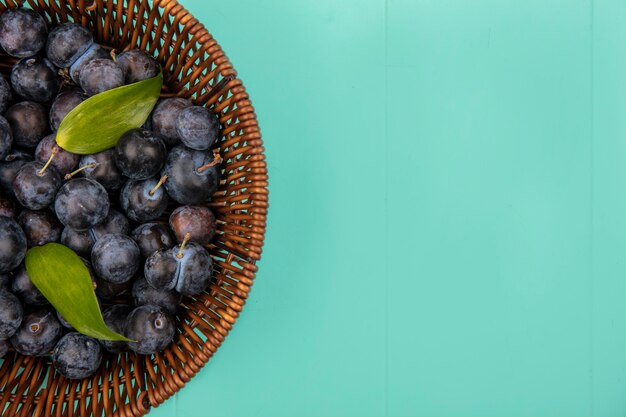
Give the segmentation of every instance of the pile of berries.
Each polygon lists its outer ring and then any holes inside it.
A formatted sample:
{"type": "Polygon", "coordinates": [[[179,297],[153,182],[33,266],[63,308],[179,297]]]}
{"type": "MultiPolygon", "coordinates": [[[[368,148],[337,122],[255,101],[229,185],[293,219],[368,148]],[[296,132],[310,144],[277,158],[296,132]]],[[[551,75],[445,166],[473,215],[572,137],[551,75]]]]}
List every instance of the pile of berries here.
{"type": "Polygon", "coordinates": [[[203,205],[218,188],[220,155],[210,150],[220,135],[220,124],[215,114],[182,98],[171,98],[160,101],[143,127],[126,132],[114,148],[96,154],[80,156],[60,148],[55,142],[55,132],[66,115],[86,98],[110,89],[156,76],[162,70],[154,58],[139,50],[129,50],[116,56],[93,40],[91,33],[80,25],[68,22],[49,29],[43,17],[29,9],[9,9],[0,16],[0,45],[7,54],[21,59],[12,67],[9,82],[0,76],[0,260],[0,358],[11,346],[22,355],[51,355],[56,369],[67,378],[86,378],[98,369],[104,350],[116,353],[128,348],[140,354],[151,354],[167,347],[175,336],[174,314],[183,296],[192,296],[205,291],[211,279],[212,260],[205,248],[215,233],[216,222],[212,211],[203,205]],[[30,280],[23,261],[28,247],[43,245],[50,242],[58,242],[72,249],[81,257],[90,272],[105,321],[109,328],[128,337],[134,342],[100,341],[76,332],[52,307],[30,280]]]}

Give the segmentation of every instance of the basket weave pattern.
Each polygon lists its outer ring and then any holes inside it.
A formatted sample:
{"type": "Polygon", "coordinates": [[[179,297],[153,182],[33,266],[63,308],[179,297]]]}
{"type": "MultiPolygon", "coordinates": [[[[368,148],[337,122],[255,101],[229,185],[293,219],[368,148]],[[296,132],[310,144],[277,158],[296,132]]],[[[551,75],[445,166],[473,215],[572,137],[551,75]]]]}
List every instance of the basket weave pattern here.
{"type": "MultiPolygon", "coordinates": [[[[78,381],[68,380],[56,374],[48,358],[29,357],[10,352],[0,367],[0,409],[3,416],[142,416],[182,388],[204,365],[219,347],[240,314],[253,282],[257,268],[254,263],[260,259],[264,237],[268,204],[267,171],[261,137],[254,110],[245,89],[228,59],[218,44],[203,26],[175,0],[77,0],[31,0],[23,1],[0,0],[0,11],[25,4],[37,11],[53,24],[69,21],[77,22],[89,28],[98,42],[121,51],[135,47],[148,51],[163,65],[165,81],[161,97],[182,96],[217,113],[224,129],[219,147],[223,160],[221,185],[209,204],[217,219],[217,235],[208,247],[215,265],[211,287],[201,295],[185,299],[176,316],[177,332],[174,342],[163,352],[150,356],[143,356],[128,352],[117,355],[106,354],[100,369],[92,378],[78,381]]],[[[0,70],[6,74],[15,60],[0,54],[0,70]]]]}

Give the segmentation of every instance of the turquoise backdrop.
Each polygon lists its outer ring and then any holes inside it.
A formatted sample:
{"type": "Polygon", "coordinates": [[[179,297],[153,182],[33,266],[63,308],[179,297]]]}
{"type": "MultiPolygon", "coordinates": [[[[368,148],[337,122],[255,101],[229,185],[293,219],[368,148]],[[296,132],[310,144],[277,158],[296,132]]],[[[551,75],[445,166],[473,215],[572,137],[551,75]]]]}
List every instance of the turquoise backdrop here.
{"type": "Polygon", "coordinates": [[[626,2],[622,0],[234,0],[230,1],[182,0],[183,4],[204,23],[223,46],[249,90],[263,129],[270,171],[271,207],[266,245],[258,279],[241,318],[213,360],[178,395],[152,412],[151,417],[415,417],[623,417],[626,413],[626,2]]]}

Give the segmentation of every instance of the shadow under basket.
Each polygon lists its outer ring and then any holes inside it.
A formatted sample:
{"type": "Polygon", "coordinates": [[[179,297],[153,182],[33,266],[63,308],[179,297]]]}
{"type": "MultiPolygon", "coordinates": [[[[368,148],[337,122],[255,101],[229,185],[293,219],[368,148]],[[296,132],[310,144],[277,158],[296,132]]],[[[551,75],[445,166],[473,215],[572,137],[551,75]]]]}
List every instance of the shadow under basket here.
{"type": "MultiPolygon", "coordinates": [[[[0,0],[0,12],[23,5],[37,11],[52,25],[69,21],[80,23],[91,30],[97,42],[120,51],[137,47],[153,55],[163,67],[165,80],[161,97],[179,96],[187,98],[219,115],[223,131],[218,147],[222,158],[222,179],[218,190],[208,204],[217,217],[217,233],[208,249],[214,261],[214,270],[211,284],[205,293],[185,299],[176,316],[177,331],[174,342],[164,351],[149,357],[127,352],[116,355],[106,354],[99,370],[92,378],[81,380],[68,380],[56,373],[49,358],[22,356],[13,351],[9,352],[0,366],[0,413],[5,416],[140,416],[172,396],[203,367],[219,347],[240,314],[250,291],[257,269],[254,263],[260,259],[265,232],[268,203],[268,178],[261,136],[252,104],[232,65],[218,44],[200,22],[174,0],[135,1],[97,0],[29,0],[24,2],[0,0]]],[[[0,70],[6,75],[16,60],[0,54],[0,70]]]]}

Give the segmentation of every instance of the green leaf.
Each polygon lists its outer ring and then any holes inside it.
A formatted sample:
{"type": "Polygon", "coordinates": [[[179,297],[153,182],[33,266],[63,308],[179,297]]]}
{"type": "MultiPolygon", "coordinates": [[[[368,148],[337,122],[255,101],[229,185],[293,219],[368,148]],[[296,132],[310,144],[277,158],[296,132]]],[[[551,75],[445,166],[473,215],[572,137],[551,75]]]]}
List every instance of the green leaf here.
{"type": "Polygon", "coordinates": [[[127,338],[110,330],[104,323],[88,270],[82,260],[70,249],[60,244],[54,243],[49,243],[43,246],[35,247],[28,250],[25,260],[26,270],[32,282],[61,315],[79,332],[88,336],[104,340],[130,341],[127,338]]]}
{"type": "Polygon", "coordinates": [[[129,130],[140,127],[145,123],[158,99],[163,82],[163,76],[161,72],[158,76],[145,80],[106,91],[91,97],[81,103],[66,115],[59,127],[56,138],[58,145],[69,152],[82,155],[96,153],[114,147],[122,135],[129,130]]]}

